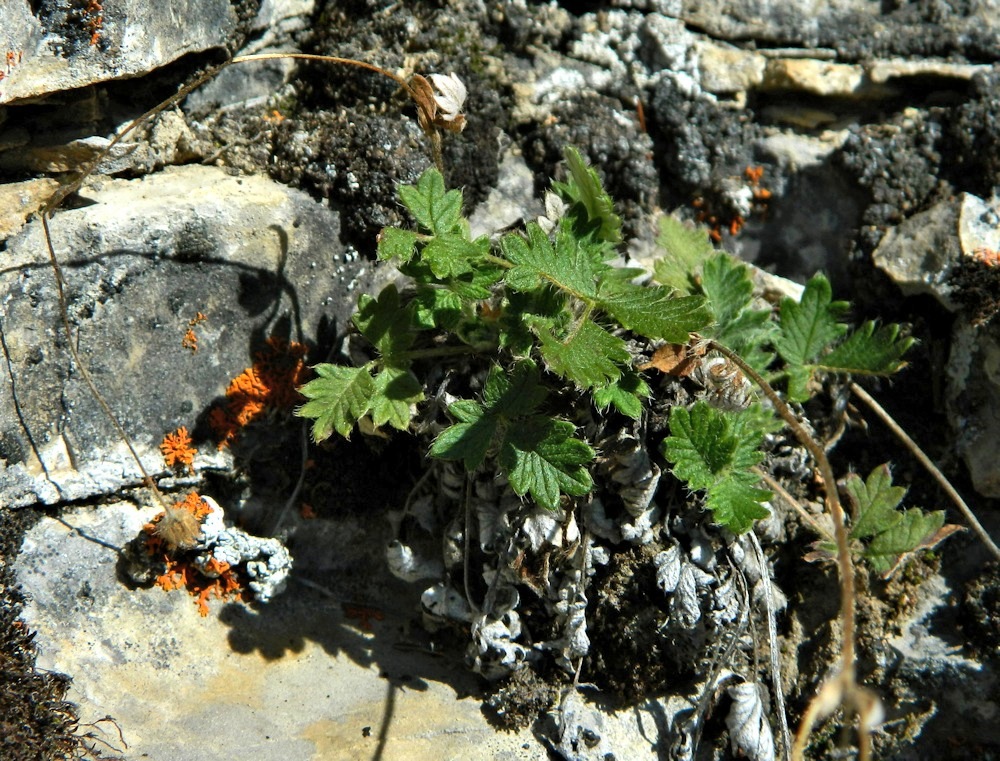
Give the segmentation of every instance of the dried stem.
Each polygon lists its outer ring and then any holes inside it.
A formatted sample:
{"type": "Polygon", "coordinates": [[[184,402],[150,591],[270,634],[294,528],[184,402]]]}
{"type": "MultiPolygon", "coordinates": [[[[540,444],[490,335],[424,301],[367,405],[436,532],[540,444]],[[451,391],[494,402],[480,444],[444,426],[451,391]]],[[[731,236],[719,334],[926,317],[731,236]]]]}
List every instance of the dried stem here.
{"type": "Polygon", "coordinates": [[[879,403],[858,384],[853,382],[850,385],[851,391],[871,408],[882,421],[903,443],[910,452],[931,475],[963,515],[970,526],[994,557],[1000,559],[1000,549],[987,532],[968,505],[947,478],[919,446],[879,403]]]}
{"type": "MultiPolygon", "coordinates": [[[[706,345],[732,362],[761,389],[798,440],[810,453],[820,472],[823,484],[826,505],[832,517],[837,550],[837,561],[840,573],[841,591],[840,619],[842,628],[839,672],[822,687],[807,709],[794,746],[792,756],[795,761],[802,759],[806,740],[814,722],[841,704],[853,712],[858,712],[860,690],[856,681],[855,654],[855,572],[850,550],[844,511],[839,497],[835,475],[823,448],[808,432],[787,404],[764,378],[733,351],[709,338],[706,345]],[[837,698],[830,707],[831,697],[837,698]]],[[[863,736],[859,740],[863,757],[868,746],[868,736],[863,736]]],[[[706,341],[700,335],[692,334],[694,341],[706,341]]]]}

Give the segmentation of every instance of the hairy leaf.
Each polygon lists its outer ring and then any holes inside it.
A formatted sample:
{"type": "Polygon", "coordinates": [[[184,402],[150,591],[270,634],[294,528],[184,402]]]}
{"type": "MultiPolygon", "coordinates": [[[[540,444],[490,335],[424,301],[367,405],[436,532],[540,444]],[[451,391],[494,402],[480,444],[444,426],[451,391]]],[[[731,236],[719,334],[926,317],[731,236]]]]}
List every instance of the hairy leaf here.
{"type": "Polygon", "coordinates": [[[475,241],[470,241],[461,235],[449,234],[438,236],[429,241],[421,253],[422,260],[426,262],[435,276],[441,279],[460,276],[472,272],[473,268],[489,251],[489,240],[483,235],[475,241]]]}
{"type": "Polygon", "coordinates": [[[447,288],[425,285],[417,286],[414,302],[414,326],[423,329],[441,328],[448,329],[454,328],[461,316],[463,304],[461,297],[447,288]]]}
{"type": "Polygon", "coordinates": [[[819,354],[846,331],[846,326],[837,322],[838,318],[844,314],[848,307],[847,302],[832,300],[832,290],[828,280],[821,273],[809,280],[799,302],[787,297],[782,300],[780,311],[780,335],[775,342],[778,352],[787,363],[801,366],[810,364],[819,354]]]}
{"type": "Polygon", "coordinates": [[[383,229],[378,237],[377,246],[377,255],[379,260],[390,261],[397,258],[404,263],[412,259],[415,245],[421,236],[417,232],[389,227],[383,229]]]}
{"type": "Polygon", "coordinates": [[[637,420],[641,417],[643,406],[643,400],[648,398],[651,393],[650,388],[640,376],[631,370],[627,370],[615,381],[605,386],[596,388],[593,393],[595,405],[602,410],[612,406],[627,417],[637,420]]]}
{"type": "Polygon", "coordinates": [[[748,413],[723,412],[700,400],[689,410],[680,406],[672,407],[670,418],[670,436],[663,442],[663,454],[673,465],[673,472],[693,489],[705,491],[707,504],[715,520],[736,533],[747,532],[755,520],[768,516],[768,511],[761,503],[770,499],[771,493],[755,486],[759,480],[749,469],[764,458],[759,448],[766,430],[758,410],[748,413]]]}
{"type": "Polygon", "coordinates": [[[654,276],[657,281],[685,295],[698,293],[697,278],[706,262],[717,253],[712,245],[705,228],[689,226],[670,215],[662,215],[659,219],[659,234],[657,238],[657,245],[666,255],[662,258],[657,260],[654,265],[654,276]]]}
{"type": "Polygon", "coordinates": [[[365,294],[360,297],[358,303],[358,311],[352,319],[358,329],[378,350],[386,363],[393,363],[393,355],[408,350],[414,342],[413,322],[413,304],[402,306],[396,286],[391,284],[384,287],[377,299],[365,294]]]}
{"type": "Polygon", "coordinates": [[[323,363],[318,365],[314,369],[318,376],[298,389],[309,401],[296,410],[296,415],[314,420],[312,431],[313,439],[318,442],[328,438],[335,431],[347,439],[357,421],[369,411],[373,397],[376,393],[375,383],[367,367],[352,368],[323,363]]]}
{"type": "Polygon", "coordinates": [[[541,506],[551,510],[558,508],[560,493],[576,496],[586,494],[592,487],[592,480],[585,466],[593,459],[595,452],[584,442],[573,438],[574,426],[570,423],[540,416],[533,416],[510,426],[500,450],[499,464],[506,473],[511,487],[520,496],[529,495],[541,506]]]}
{"type": "Polygon", "coordinates": [[[851,539],[866,540],[862,553],[876,572],[887,574],[900,562],[900,558],[921,548],[933,545],[950,531],[937,536],[944,525],[944,511],[925,512],[915,507],[904,511],[898,509],[906,490],[892,485],[888,463],[875,468],[864,481],[855,473],[843,480],[843,486],[854,507],[855,521],[850,533],[851,539]]]}
{"type": "Polygon", "coordinates": [[[564,339],[560,339],[543,323],[536,328],[541,353],[549,369],[584,389],[605,385],[619,378],[622,371],[620,363],[628,362],[631,357],[622,339],[612,335],[591,320],[585,319],[564,339]]]}
{"type": "Polygon", "coordinates": [[[543,283],[550,283],[581,298],[596,298],[596,274],[593,260],[589,253],[563,236],[556,240],[565,244],[557,250],[539,225],[530,222],[526,227],[527,237],[513,233],[504,236],[499,243],[506,258],[514,265],[506,274],[504,279],[508,286],[518,292],[537,288],[543,283]]]}
{"type": "Polygon", "coordinates": [[[487,414],[481,405],[471,400],[460,400],[449,405],[449,414],[459,422],[442,431],[432,444],[430,451],[431,456],[449,460],[461,460],[470,473],[483,462],[492,443],[500,421],[496,415],[487,414]]]}
{"type": "Polygon", "coordinates": [[[701,285],[716,321],[703,333],[739,354],[746,362],[759,371],[763,371],[773,360],[774,354],[764,348],[772,343],[776,330],[770,310],[757,310],[752,308],[753,285],[749,273],[749,268],[726,254],[718,253],[705,263],[701,285]]]}
{"type": "Polygon", "coordinates": [[[462,215],[462,206],[463,200],[461,191],[451,190],[446,192],[443,177],[437,169],[429,169],[422,174],[416,185],[402,185],[399,190],[400,198],[420,225],[435,235],[445,235],[462,230],[465,224],[462,215]]]}
{"type": "Polygon", "coordinates": [[[819,360],[818,364],[822,369],[859,375],[890,375],[901,369],[905,364],[901,358],[916,341],[911,338],[899,338],[899,326],[894,324],[885,325],[877,329],[874,322],[868,321],[852,333],[839,345],[819,360]]]}
{"type": "Polygon", "coordinates": [[[410,370],[394,367],[386,367],[374,377],[375,389],[371,404],[371,415],[373,424],[377,428],[387,423],[398,430],[406,430],[409,426],[412,407],[424,399],[422,387],[418,379],[410,370]]]}
{"type": "Polygon", "coordinates": [[[705,306],[705,299],[699,296],[674,297],[668,288],[652,286],[647,287],[626,283],[615,282],[612,287],[602,287],[598,306],[617,320],[624,327],[648,338],[665,340],[675,343],[687,343],[690,333],[704,328],[711,320],[711,314],[705,306]]]}
{"type": "Polygon", "coordinates": [[[567,146],[563,152],[570,173],[567,183],[553,183],[553,190],[570,204],[578,204],[584,209],[589,221],[594,224],[597,239],[612,244],[621,243],[621,219],[614,211],[612,200],[603,187],[597,172],[589,166],[575,147],[567,146]]]}

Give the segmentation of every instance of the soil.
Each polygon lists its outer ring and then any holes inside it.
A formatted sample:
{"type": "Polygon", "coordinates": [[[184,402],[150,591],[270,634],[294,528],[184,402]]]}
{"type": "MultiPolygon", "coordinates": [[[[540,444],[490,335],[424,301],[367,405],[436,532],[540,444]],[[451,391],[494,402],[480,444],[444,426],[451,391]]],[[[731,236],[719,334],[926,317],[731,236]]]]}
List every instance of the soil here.
{"type": "MultiPolygon", "coordinates": [[[[696,218],[695,200],[722,220],[737,214],[727,183],[761,160],[754,147],[773,125],[764,114],[777,96],[761,96],[742,111],[708,98],[693,99],[670,79],[643,93],[626,82],[553,105],[545,121],[516,121],[514,83],[540,48],[566,53],[568,29],[584,11],[571,2],[569,19],[556,24],[547,6],[511,3],[505,9],[468,2],[356,2],[321,2],[312,31],[299,40],[303,51],[373,60],[390,70],[456,71],[470,88],[470,127],[458,138],[446,138],[443,157],[449,186],[464,188],[467,209],[486,198],[498,179],[501,136],[519,146],[540,191],[558,174],[563,145],[573,144],[599,169],[625,223],[626,237],[644,236],[656,208],[680,206],[687,217],[696,218]],[[637,96],[646,103],[643,119],[634,117],[637,96]]],[[[870,255],[888,229],[942,199],[967,191],[988,198],[1000,177],[1000,73],[995,69],[963,87],[950,87],[865,109],[834,156],[828,188],[849,187],[856,219],[830,243],[838,261],[829,262],[836,289],[867,319],[904,323],[919,342],[903,375],[877,388],[890,412],[944,467],[964,494],[973,491],[949,447],[952,436],[941,402],[952,317],[928,298],[905,299],[871,266],[870,255]]],[[[385,226],[406,224],[396,191],[430,166],[426,139],[392,83],[352,69],[333,77],[319,67],[304,66],[273,104],[280,121],[237,109],[201,119],[193,156],[215,156],[244,172],[263,172],[325,200],[341,212],[345,240],[364,257],[373,258],[377,233],[385,226]]],[[[912,676],[898,677],[900,659],[890,640],[900,637],[928,595],[923,582],[940,574],[949,581],[951,596],[931,627],[951,645],[995,671],[1000,667],[1000,594],[997,568],[970,536],[956,536],[886,582],[862,571],[859,592],[859,676],[882,695],[891,720],[877,742],[880,758],[967,758],[973,748],[920,700],[912,676]]],[[[615,706],[631,706],[660,693],[693,690],[718,652],[723,625],[681,626],[658,587],[652,559],[669,546],[660,538],[643,546],[613,546],[610,560],[591,580],[587,610],[592,648],[581,672],[615,706]]],[[[65,695],[70,677],[35,672],[32,636],[18,620],[22,602],[10,568],[33,512],[0,511],[0,741],[2,759],[50,759],[73,753],[80,731],[65,695]]],[[[834,566],[802,561],[815,536],[792,512],[766,548],[789,605],[779,624],[785,658],[782,677],[793,727],[836,656],[838,583],[834,566]]],[[[833,48],[844,62],[891,55],[960,56],[972,61],[1000,60],[998,41],[960,33],[937,3],[912,3],[885,14],[897,33],[874,35],[868,21],[824,29],[815,47],[833,48]]],[[[332,492],[343,511],[390,501],[387,483],[417,480],[422,464],[415,443],[397,438],[387,444],[329,444],[315,449],[304,493],[321,517],[332,492]],[[370,479],[358,488],[357,472],[370,479]]],[[[865,426],[860,410],[847,410],[849,425],[831,456],[839,473],[868,471],[891,459],[896,481],[909,484],[909,504],[945,509],[936,485],[876,421],[865,426]]],[[[490,686],[486,710],[502,729],[532,727],[572,681],[548,661],[515,672],[490,686]]],[[[723,231],[721,245],[737,254],[763,242],[759,262],[780,274],[801,275],[799,253],[773,230],[779,224],[800,221],[780,193],[800,181],[779,165],[768,165],[766,178],[776,195],[743,239],[723,231]]],[[[286,492],[298,472],[282,445],[299,430],[290,426],[244,441],[240,471],[214,484],[216,492],[250,490],[262,501],[286,492]]],[[[959,300],[979,325],[991,321],[1000,306],[1000,268],[969,262],[954,274],[959,300]]],[[[771,460],[794,496],[805,503],[818,501],[820,492],[795,469],[796,447],[786,440],[775,442],[771,460]]],[[[817,431],[833,432],[841,423],[834,386],[807,410],[817,431]]],[[[809,756],[819,758],[836,751],[840,724],[836,718],[814,737],[809,756]]],[[[688,552],[704,531],[719,548],[724,539],[701,518],[689,518],[681,533],[688,552]]],[[[548,636],[547,613],[525,582],[523,617],[548,636]]],[[[717,718],[707,724],[704,757],[722,757],[723,726],[717,718]]],[[[734,656],[742,665],[767,657],[759,641],[734,656]]],[[[996,512],[996,501],[979,498],[972,504],[979,514],[996,512]]],[[[660,489],[681,502],[680,487],[666,475],[660,489]]],[[[211,61],[188,61],[172,71],[178,76],[211,61]]],[[[526,578],[549,560],[527,557],[526,578]]],[[[650,442],[664,435],[661,420],[651,421],[650,442]]],[[[149,100],[162,89],[162,73],[149,86],[149,100]]],[[[107,97],[123,100],[121,85],[108,86],[107,97]]],[[[977,745],[975,752],[1000,752],[1000,747],[977,745]]],[[[856,103],[827,106],[853,112],[856,103]]]]}

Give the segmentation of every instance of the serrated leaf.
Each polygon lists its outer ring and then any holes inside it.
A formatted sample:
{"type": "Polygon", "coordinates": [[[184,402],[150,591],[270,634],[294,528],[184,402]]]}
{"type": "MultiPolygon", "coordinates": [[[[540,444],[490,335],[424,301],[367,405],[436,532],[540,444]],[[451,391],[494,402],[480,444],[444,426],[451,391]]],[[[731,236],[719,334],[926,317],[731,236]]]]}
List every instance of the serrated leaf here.
{"type": "Polygon", "coordinates": [[[654,277],[658,282],[688,296],[698,292],[697,278],[706,262],[717,253],[712,245],[706,229],[686,225],[671,215],[662,215],[659,219],[659,233],[656,246],[665,252],[665,256],[654,263],[654,277]]]}
{"type": "Polygon", "coordinates": [[[914,507],[904,511],[897,509],[907,490],[892,485],[888,463],[875,468],[864,481],[854,473],[845,479],[842,484],[855,509],[856,518],[849,536],[856,540],[867,540],[861,552],[877,573],[888,574],[901,562],[902,558],[918,549],[932,546],[952,532],[943,530],[945,515],[942,510],[928,513],[914,507]]]}
{"type": "Polygon", "coordinates": [[[412,259],[416,242],[421,236],[415,232],[392,227],[387,227],[380,232],[377,242],[377,256],[379,260],[388,261],[398,258],[404,264],[412,259]]]}
{"type": "Polygon", "coordinates": [[[850,533],[851,538],[864,539],[891,528],[900,519],[901,513],[896,510],[906,493],[906,488],[892,486],[891,474],[887,463],[873,469],[866,480],[853,473],[843,480],[842,485],[854,507],[854,513],[857,517],[850,533]]]}
{"type": "Polygon", "coordinates": [[[874,322],[868,321],[852,333],[840,344],[829,353],[820,358],[817,364],[822,369],[859,375],[890,375],[901,369],[905,364],[901,358],[915,342],[911,337],[899,339],[899,326],[894,324],[885,325],[877,329],[874,322]]]}
{"type": "Polygon", "coordinates": [[[390,283],[380,293],[377,299],[365,294],[360,297],[358,302],[359,308],[353,319],[355,326],[379,351],[385,362],[391,363],[394,355],[408,350],[414,342],[413,319],[413,304],[402,306],[396,286],[390,283]]]}
{"type": "Polygon", "coordinates": [[[746,412],[724,412],[700,400],[689,410],[679,406],[672,407],[670,418],[670,435],[662,444],[663,454],[673,465],[674,474],[688,483],[689,488],[706,491],[706,505],[712,512],[715,521],[737,533],[747,532],[755,520],[768,516],[768,511],[761,503],[770,499],[772,493],[755,487],[759,480],[749,469],[764,458],[759,448],[768,425],[759,409],[746,412]]]}
{"type": "Polygon", "coordinates": [[[746,266],[737,262],[726,254],[717,254],[704,263],[701,285],[702,290],[707,298],[717,323],[724,324],[732,321],[751,304],[753,287],[746,266]]]}
{"type": "Polygon", "coordinates": [[[443,328],[448,329],[453,328],[460,318],[462,313],[463,301],[457,294],[447,288],[425,285],[417,287],[414,299],[414,326],[421,329],[443,328]]]}
{"type": "Polygon", "coordinates": [[[611,287],[602,287],[598,306],[617,320],[624,327],[650,339],[661,339],[680,344],[687,343],[691,332],[699,331],[711,322],[711,314],[706,307],[704,298],[700,296],[675,297],[669,289],[661,286],[643,286],[617,282],[611,287]]]}
{"type": "MultiPolygon", "coordinates": [[[[598,174],[583,158],[579,151],[573,146],[565,146],[564,155],[569,173],[568,183],[553,183],[553,190],[570,204],[579,204],[585,212],[589,222],[594,226],[597,240],[616,245],[621,242],[621,219],[614,211],[612,199],[604,189],[598,174]]],[[[571,207],[569,214],[575,212],[571,207]]]]}
{"type": "Polygon", "coordinates": [[[320,363],[314,369],[318,376],[298,389],[309,400],[296,410],[296,415],[314,420],[312,431],[313,439],[318,442],[328,438],[335,431],[347,439],[357,421],[369,411],[372,399],[376,392],[375,382],[366,367],[353,368],[320,363]]]}
{"type": "Polygon", "coordinates": [[[443,235],[462,230],[463,226],[462,207],[463,200],[461,191],[455,190],[446,191],[442,174],[437,169],[431,168],[422,174],[416,185],[402,185],[399,190],[400,198],[420,225],[435,235],[443,235]]]}
{"type": "Polygon", "coordinates": [[[576,496],[586,494],[592,487],[592,480],[585,466],[593,459],[595,453],[585,442],[571,437],[575,429],[571,423],[533,415],[508,429],[499,453],[499,463],[514,491],[520,496],[528,495],[544,508],[554,510],[558,508],[560,493],[576,496]]]}
{"type": "Polygon", "coordinates": [[[535,363],[529,360],[518,361],[509,374],[498,366],[492,367],[487,377],[483,394],[484,405],[490,414],[501,414],[509,418],[529,415],[540,405],[547,395],[545,388],[540,383],[540,374],[535,363]]]}
{"type": "Polygon", "coordinates": [[[508,286],[516,291],[526,291],[538,288],[543,283],[548,283],[584,299],[591,299],[596,296],[596,274],[593,258],[565,233],[557,239],[558,249],[553,244],[540,226],[532,222],[526,226],[527,237],[514,233],[507,234],[500,240],[500,247],[505,256],[514,266],[506,272],[504,279],[508,286]]]}
{"type": "Polygon", "coordinates": [[[773,360],[774,354],[765,350],[773,341],[776,331],[770,310],[757,310],[752,308],[752,298],[753,286],[748,267],[727,254],[718,253],[705,263],[701,285],[715,318],[715,323],[702,333],[739,354],[746,362],[759,371],[763,371],[773,360]]]}
{"type": "Polygon", "coordinates": [[[549,369],[583,389],[602,386],[619,378],[622,371],[620,363],[628,362],[631,357],[622,339],[612,335],[591,320],[585,319],[564,339],[555,336],[544,322],[536,328],[541,354],[549,369]]]}
{"type": "Polygon", "coordinates": [[[899,557],[925,545],[944,525],[945,515],[944,511],[937,511],[926,513],[918,508],[911,508],[900,514],[900,520],[883,532],[873,537],[864,550],[863,555],[871,564],[874,570],[883,574],[891,570],[899,557]]]}
{"type": "Polygon", "coordinates": [[[847,302],[832,300],[832,290],[828,280],[820,273],[809,280],[799,302],[787,297],[782,300],[780,311],[780,334],[775,341],[775,346],[782,358],[790,365],[804,366],[809,364],[826,348],[846,331],[846,326],[837,322],[838,318],[844,314],[848,307],[847,302]]]}
{"type": "Polygon", "coordinates": [[[460,400],[449,405],[449,413],[459,422],[442,431],[432,444],[430,451],[431,456],[449,460],[461,460],[469,472],[474,471],[484,460],[492,444],[500,421],[497,415],[488,415],[480,404],[470,400],[460,400]]]}
{"type": "Polygon", "coordinates": [[[463,275],[472,271],[475,264],[487,254],[489,249],[489,240],[483,235],[475,241],[470,241],[461,235],[439,235],[428,242],[421,252],[421,257],[428,265],[435,276],[440,279],[444,279],[463,275]]]}
{"type": "Polygon", "coordinates": [[[624,372],[620,378],[606,386],[594,390],[593,395],[595,404],[599,409],[604,410],[613,405],[619,412],[633,419],[640,419],[643,408],[643,400],[648,398],[651,392],[649,387],[642,378],[632,371],[628,370],[624,372]]]}
{"type": "Polygon", "coordinates": [[[412,372],[403,368],[385,367],[374,377],[375,391],[371,405],[371,415],[373,424],[377,428],[387,423],[398,430],[405,430],[409,427],[412,406],[423,400],[424,396],[420,382],[412,372]]]}

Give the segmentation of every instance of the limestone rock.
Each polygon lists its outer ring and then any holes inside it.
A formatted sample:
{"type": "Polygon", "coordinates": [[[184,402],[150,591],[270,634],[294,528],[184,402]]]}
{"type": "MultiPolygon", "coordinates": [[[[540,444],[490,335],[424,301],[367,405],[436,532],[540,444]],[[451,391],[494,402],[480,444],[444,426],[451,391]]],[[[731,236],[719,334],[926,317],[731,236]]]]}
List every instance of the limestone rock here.
{"type": "Polygon", "coordinates": [[[962,256],[969,256],[978,248],[1000,249],[1000,207],[995,200],[989,203],[969,193],[963,193],[957,198],[941,202],[923,212],[919,212],[887,232],[873,254],[873,260],[900,288],[904,295],[930,294],[949,310],[954,311],[957,306],[952,299],[952,287],[948,281],[952,269],[962,256]]]}
{"type": "MultiPolygon", "coordinates": [[[[147,469],[156,474],[164,469],[157,443],[180,425],[191,427],[232,379],[250,365],[263,340],[271,335],[328,346],[336,329],[342,328],[354,304],[350,291],[364,275],[355,255],[345,254],[338,244],[339,216],[302,193],[257,176],[232,176],[219,169],[194,165],[172,168],[139,180],[98,182],[80,191],[86,206],[56,213],[50,224],[55,250],[63,266],[68,310],[78,348],[94,379],[134,440],[147,469]],[[200,341],[197,353],[181,346],[185,330],[199,311],[208,318],[194,328],[200,341]]],[[[58,308],[58,296],[40,225],[36,220],[9,241],[0,286],[4,355],[0,385],[0,503],[16,506],[80,499],[110,492],[138,481],[138,470],[69,358],[58,308]]]]}
{"type": "Polygon", "coordinates": [[[86,3],[29,2],[25,0],[7,0],[3,7],[3,24],[0,28],[0,48],[15,54],[0,84],[0,104],[72,89],[104,81],[144,74],[190,53],[225,47],[237,30],[239,20],[236,4],[225,0],[179,0],[169,3],[123,0],[89,9],[86,3]]]}

